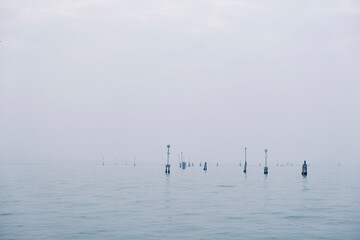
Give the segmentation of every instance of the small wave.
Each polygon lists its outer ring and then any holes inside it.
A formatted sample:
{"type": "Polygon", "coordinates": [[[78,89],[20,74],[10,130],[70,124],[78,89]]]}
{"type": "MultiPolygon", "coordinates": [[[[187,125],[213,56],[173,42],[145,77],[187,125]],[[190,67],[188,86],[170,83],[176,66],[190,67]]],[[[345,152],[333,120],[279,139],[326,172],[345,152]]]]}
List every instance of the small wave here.
{"type": "Polygon", "coordinates": [[[232,188],[237,186],[234,185],[217,185],[217,187],[224,188],[232,188]]]}
{"type": "Polygon", "coordinates": [[[311,218],[310,216],[305,216],[295,215],[297,216],[294,215],[292,216],[286,216],[285,219],[298,219],[311,218]]]}
{"type": "Polygon", "coordinates": [[[7,216],[14,215],[14,213],[0,213],[0,216],[7,216]]]}

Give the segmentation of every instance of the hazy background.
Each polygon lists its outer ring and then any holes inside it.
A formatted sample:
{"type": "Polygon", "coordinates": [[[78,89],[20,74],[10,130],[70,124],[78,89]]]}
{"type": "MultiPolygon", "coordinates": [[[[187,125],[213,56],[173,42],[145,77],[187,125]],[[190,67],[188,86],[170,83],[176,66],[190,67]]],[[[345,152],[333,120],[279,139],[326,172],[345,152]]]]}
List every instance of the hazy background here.
{"type": "Polygon", "coordinates": [[[269,148],[269,162],[291,162],[300,163],[305,159],[312,163],[358,163],[360,153],[360,1],[251,1],[233,0],[191,1],[147,0],[113,1],[109,0],[29,1],[1,0],[0,8],[0,163],[67,163],[71,161],[100,164],[104,155],[106,163],[114,164],[117,157],[120,165],[136,156],[138,164],[153,163],[164,164],[166,159],[166,144],[171,144],[171,160],[174,165],[181,150],[193,162],[204,161],[236,164],[243,159],[243,147],[248,146],[248,162],[263,162],[263,148],[269,148]]]}

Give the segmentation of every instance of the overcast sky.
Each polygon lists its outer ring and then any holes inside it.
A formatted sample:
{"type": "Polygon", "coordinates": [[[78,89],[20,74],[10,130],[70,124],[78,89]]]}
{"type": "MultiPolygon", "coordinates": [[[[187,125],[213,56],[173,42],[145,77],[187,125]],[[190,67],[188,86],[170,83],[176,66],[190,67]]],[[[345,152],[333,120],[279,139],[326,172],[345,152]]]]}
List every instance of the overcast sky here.
{"type": "Polygon", "coordinates": [[[264,148],[269,148],[269,162],[300,162],[306,160],[311,163],[360,162],[360,1],[300,0],[296,1],[192,0],[141,0],[117,1],[107,0],[31,1],[1,0],[0,8],[0,162],[79,162],[100,163],[103,155],[110,165],[117,159],[121,163],[136,156],[138,163],[166,163],[166,144],[171,144],[171,161],[175,165],[179,152],[184,152],[185,160],[233,164],[243,161],[244,147],[248,147],[248,162],[263,162],[264,148]]]}

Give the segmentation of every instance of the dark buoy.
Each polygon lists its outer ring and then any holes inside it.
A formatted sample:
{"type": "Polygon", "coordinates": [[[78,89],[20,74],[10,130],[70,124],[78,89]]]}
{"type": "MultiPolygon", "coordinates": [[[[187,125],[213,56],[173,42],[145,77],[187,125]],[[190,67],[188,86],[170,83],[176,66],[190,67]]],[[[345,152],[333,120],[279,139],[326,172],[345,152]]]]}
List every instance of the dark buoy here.
{"type": "Polygon", "coordinates": [[[190,161],[188,164],[188,167],[191,167],[190,161]]]}
{"type": "Polygon", "coordinates": [[[243,172],[246,173],[247,169],[246,170],[247,164],[246,156],[247,150],[247,149],[245,146],[245,159],[244,168],[243,172]]]}
{"type": "Polygon", "coordinates": [[[170,146],[168,143],[167,148],[168,148],[167,155],[167,162],[165,172],[166,174],[170,174],[170,168],[169,159],[170,151],[169,150],[170,146]]]}
{"type": "Polygon", "coordinates": [[[205,161],[203,170],[206,171],[207,169],[207,161],[206,163],[205,161]]]}
{"type": "Polygon", "coordinates": [[[303,176],[307,176],[307,165],[305,160],[302,166],[302,174],[303,176]]]}
{"type": "Polygon", "coordinates": [[[264,174],[268,174],[267,159],[267,154],[268,150],[267,149],[263,150],[265,151],[265,161],[264,174]]]}

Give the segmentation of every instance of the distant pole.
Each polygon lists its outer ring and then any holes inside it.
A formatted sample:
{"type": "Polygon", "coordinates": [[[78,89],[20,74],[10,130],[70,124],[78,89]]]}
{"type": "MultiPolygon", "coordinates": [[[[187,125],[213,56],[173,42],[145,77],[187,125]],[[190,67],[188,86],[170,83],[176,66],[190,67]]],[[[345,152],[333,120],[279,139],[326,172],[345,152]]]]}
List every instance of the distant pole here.
{"type": "Polygon", "coordinates": [[[203,170],[206,171],[207,169],[207,161],[206,163],[205,161],[203,170]]]}
{"type": "Polygon", "coordinates": [[[104,155],[103,157],[102,166],[104,166],[104,155]]]}
{"type": "Polygon", "coordinates": [[[169,148],[170,150],[170,146],[168,143],[167,147],[168,151],[167,149],[167,161],[165,173],[168,174],[170,174],[170,170],[169,157],[170,153],[169,148]]]}
{"type": "Polygon", "coordinates": [[[243,172],[246,173],[247,169],[246,170],[247,164],[246,156],[247,152],[247,148],[245,146],[245,159],[244,168],[243,172]]]}
{"type": "Polygon", "coordinates": [[[182,169],[186,169],[186,162],[183,161],[183,154],[181,151],[181,157],[182,165],[182,169]]]}
{"type": "Polygon", "coordinates": [[[265,154],[265,161],[264,174],[268,174],[267,158],[267,154],[268,150],[266,149],[264,150],[265,154]]]}
{"type": "Polygon", "coordinates": [[[136,157],[134,157],[134,168],[136,165],[136,157]]]}

